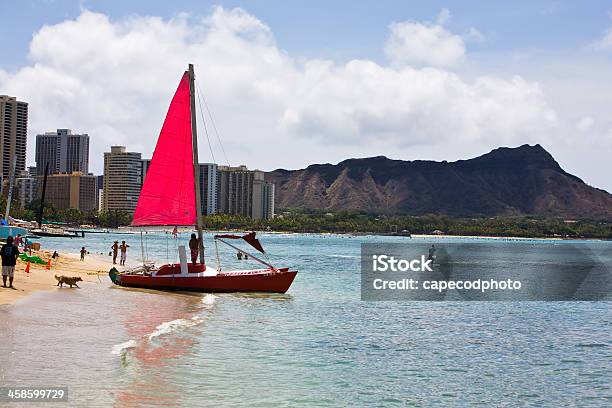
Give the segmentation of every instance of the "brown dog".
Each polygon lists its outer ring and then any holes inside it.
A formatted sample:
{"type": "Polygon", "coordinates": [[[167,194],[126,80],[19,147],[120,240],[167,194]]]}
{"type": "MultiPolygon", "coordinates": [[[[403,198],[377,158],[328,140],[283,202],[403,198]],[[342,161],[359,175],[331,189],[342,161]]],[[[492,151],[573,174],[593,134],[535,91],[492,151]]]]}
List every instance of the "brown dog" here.
{"type": "Polygon", "coordinates": [[[77,282],[83,281],[81,277],[73,277],[59,276],[55,275],[55,278],[58,282],[57,286],[63,287],[64,283],[70,286],[71,289],[74,285],[78,288],[77,282]]]}

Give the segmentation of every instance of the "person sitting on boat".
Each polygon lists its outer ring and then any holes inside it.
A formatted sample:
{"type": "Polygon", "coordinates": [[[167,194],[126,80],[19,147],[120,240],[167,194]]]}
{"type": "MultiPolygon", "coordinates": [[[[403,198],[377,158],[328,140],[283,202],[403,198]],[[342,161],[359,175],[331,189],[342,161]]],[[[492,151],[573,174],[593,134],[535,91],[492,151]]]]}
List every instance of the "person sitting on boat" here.
{"type": "Polygon", "coordinates": [[[247,254],[245,252],[244,257],[244,259],[247,260],[249,259],[247,254]]]}
{"type": "Polygon", "coordinates": [[[191,233],[191,240],[190,238],[189,245],[190,251],[192,264],[196,264],[197,262],[199,250],[199,241],[195,233],[191,233]]]}
{"type": "Polygon", "coordinates": [[[242,260],[242,254],[241,252],[237,252],[237,258],[238,260],[242,260]]]}

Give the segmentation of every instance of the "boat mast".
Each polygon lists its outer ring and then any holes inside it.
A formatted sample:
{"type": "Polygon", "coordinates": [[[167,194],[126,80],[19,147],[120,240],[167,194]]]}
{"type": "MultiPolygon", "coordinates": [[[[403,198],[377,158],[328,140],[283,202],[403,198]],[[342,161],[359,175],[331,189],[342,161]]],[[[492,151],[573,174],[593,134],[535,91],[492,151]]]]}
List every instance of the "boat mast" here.
{"type": "Polygon", "coordinates": [[[198,235],[200,262],[201,264],[205,264],[202,226],[202,213],[201,206],[200,183],[200,169],[198,155],[197,133],[196,120],[195,95],[194,81],[195,79],[193,64],[189,64],[188,68],[190,89],[191,126],[192,134],[192,142],[195,192],[196,210],[196,227],[198,235]]]}
{"type": "Polygon", "coordinates": [[[49,162],[47,161],[45,165],[45,170],[43,179],[43,183],[41,197],[40,206],[38,216],[38,220],[37,218],[39,228],[42,228],[43,215],[44,209],[44,204],[46,192],[47,180],[48,175],[49,171],[49,162]]]}
{"type": "Polygon", "coordinates": [[[15,154],[12,164],[9,184],[9,188],[4,218],[6,221],[7,225],[10,225],[9,217],[10,213],[12,198],[14,186],[16,167],[17,155],[15,154]]]}

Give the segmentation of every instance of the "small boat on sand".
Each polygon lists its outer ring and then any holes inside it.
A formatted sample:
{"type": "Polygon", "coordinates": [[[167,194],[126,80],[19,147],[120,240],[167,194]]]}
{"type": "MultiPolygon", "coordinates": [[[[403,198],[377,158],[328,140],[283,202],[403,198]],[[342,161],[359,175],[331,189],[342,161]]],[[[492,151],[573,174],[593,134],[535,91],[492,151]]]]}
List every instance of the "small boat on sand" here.
{"type": "Polygon", "coordinates": [[[260,269],[228,271],[221,270],[220,261],[217,268],[208,267],[205,263],[203,241],[200,189],[198,185],[199,173],[195,108],[194,70],[192,64],[184,73],[170,105],[141,191],[131,226],[137,227],[166,226],[170,227],[187,226],[196,227],[199,246],[199,262],[187,263],[184,247],[179,247],[180,263],[163,265],[159,267],[145,263],[136,269],[120,272],[114,268],[108,274],[115,285],[164,290],[214,292],[265,292],[286,293],[298,272],[286,267],[278,268],[228,242],[228,240],[242,240],[261,253],[266,253],[254,232],[244,235],[215,235],[215,244],[221,242],[250,257],[264,266],[260,269]]]}

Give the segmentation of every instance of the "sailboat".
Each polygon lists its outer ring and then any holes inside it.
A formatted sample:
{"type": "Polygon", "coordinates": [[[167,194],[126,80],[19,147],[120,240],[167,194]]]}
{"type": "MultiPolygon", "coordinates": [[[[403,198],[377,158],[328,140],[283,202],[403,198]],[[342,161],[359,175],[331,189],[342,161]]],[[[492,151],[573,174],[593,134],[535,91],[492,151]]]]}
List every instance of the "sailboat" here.
{"type": "MultiPolygon", "coordinates": [[[[210,268],[205,264],[203,240],[200,190],[198,185],[199,173],[195,103],[194,74],[193,64],[189,64],[188,70],[184,72],[166,115],[141,191],[131,225],[135,227],[166,226],[195,226],[199,244],[199,262],[187,262],[184,247],[179,247],[180,264],[164,264],[158,268],[151,264],[145,264],[136,270],[120,272],[114,268],[108,273],[112,282],[121,286],[165,290],[215,292],[263,292],[286,293],[298,272],[285,267],[278,268],[254,255],[249,256],[263,265],[262,269],[232,271],[222,271],[220,265],[216,268],[210,268]]],[[[227,240],[242,240],[261,253],[266,253],[254,233],[244,235],[224,234],[215,236],[215,244],[221,242],[243,253],[247,253],[227,240]]]]}

